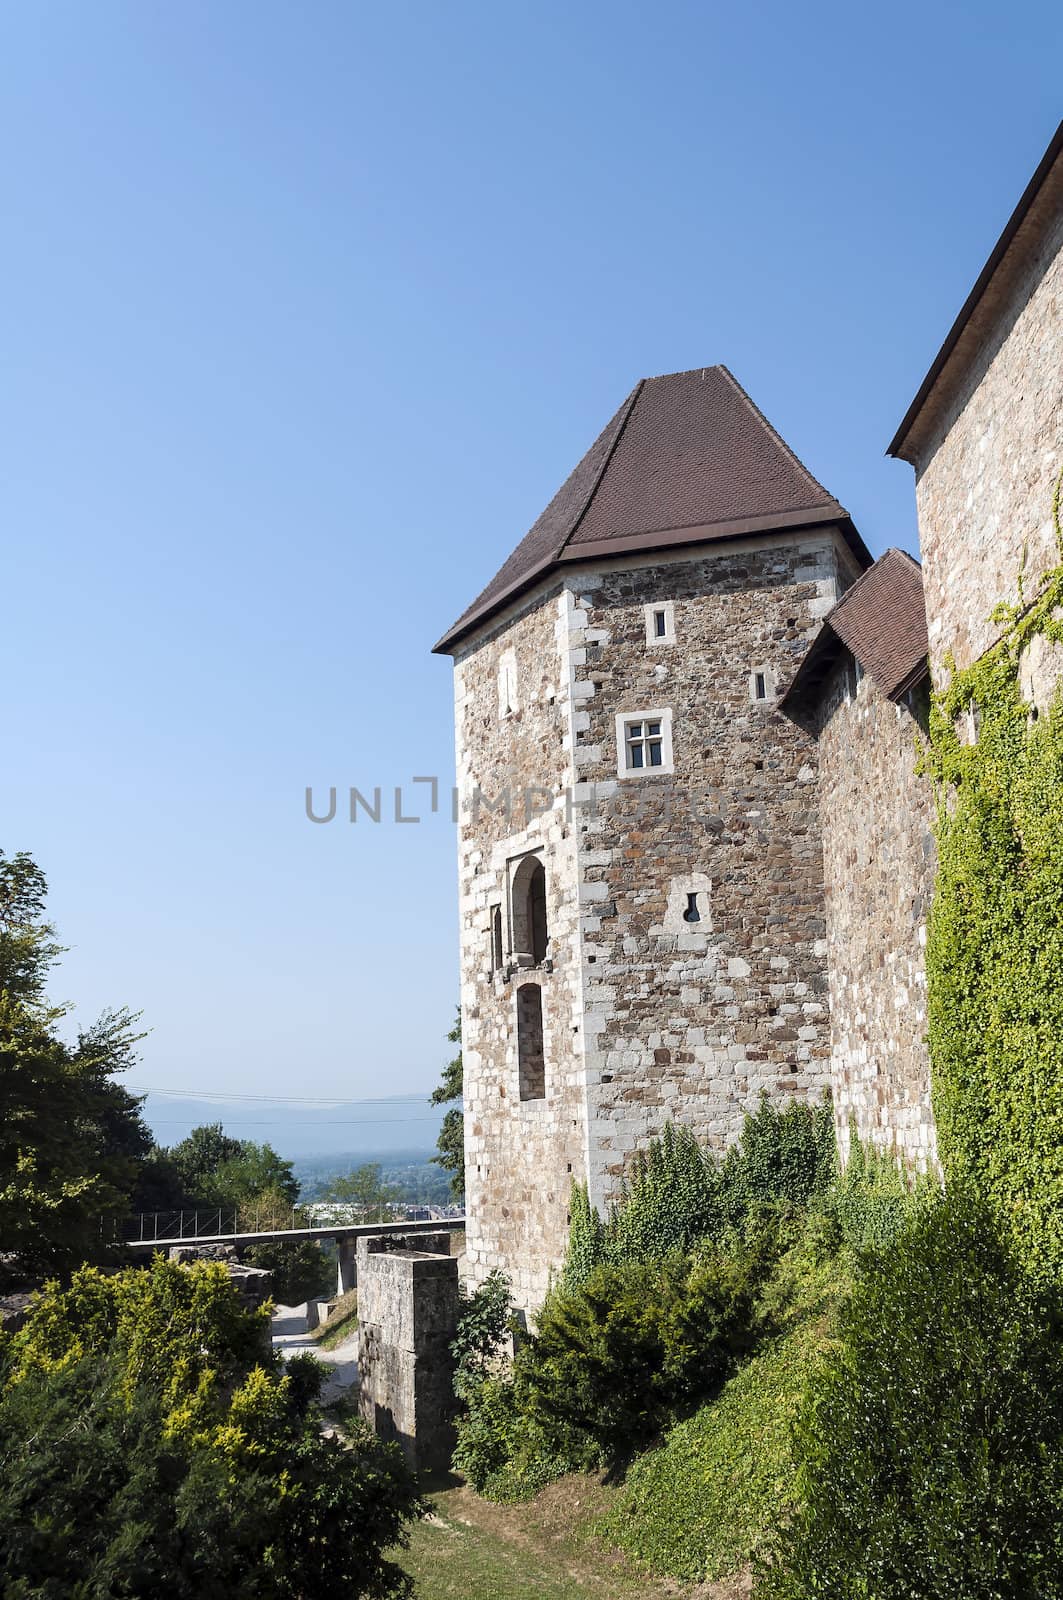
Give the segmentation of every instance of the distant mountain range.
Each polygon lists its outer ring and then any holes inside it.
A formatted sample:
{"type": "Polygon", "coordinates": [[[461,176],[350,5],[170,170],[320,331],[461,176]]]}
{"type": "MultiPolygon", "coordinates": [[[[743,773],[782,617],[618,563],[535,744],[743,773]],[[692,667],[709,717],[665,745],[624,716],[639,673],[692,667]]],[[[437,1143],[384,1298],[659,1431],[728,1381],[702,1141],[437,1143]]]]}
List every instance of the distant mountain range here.
{"type": "Polygon", "coordinates": [[[345,1155],[355,1164],[359,1158],[374,1159],[395,1153],[428,1155],[433,1151],[446,1107],[431,1107],[427,1095],[410,1095],[345,1102],[295,1104],[245,1097],[237,1099],[166,1096],[148,1092],[143,1105],[143,1115],[159,1145],[174,1145],[196,1126],[220,1122],[229,1135],[271,1145],[285,1158],[345,1155]]]}

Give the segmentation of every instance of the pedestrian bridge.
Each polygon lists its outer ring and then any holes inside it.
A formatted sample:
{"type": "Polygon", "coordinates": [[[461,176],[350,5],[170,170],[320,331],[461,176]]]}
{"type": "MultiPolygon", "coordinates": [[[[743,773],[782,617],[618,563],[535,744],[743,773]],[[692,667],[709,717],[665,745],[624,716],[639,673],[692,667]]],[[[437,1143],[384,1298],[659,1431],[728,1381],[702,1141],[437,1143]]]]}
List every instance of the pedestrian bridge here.
{"type": "Polygon", "coordinates": [[[237,1225],[241,1219],[231,1213],[227,1215],[215,1212],[177,1213],[178,1223],[159,1230],[160,1218],[171,1218],[172,1213],[146,1214],[133,1220],[133,1226],[139,1228],[139,1236],[124,1240],[125,1249],[149,1252],[180,1247],[193,1248],[212,1245],[231,1245],[239,1248],[274,1242],[335,1241],[338,1247],[337,1293],[343,1294],[356,1286],[355,1247],[358,1238],[394,1235],[402,1238],[464,1231],[465,1217],[428,1220],[367,1223],[323,1222],[307,1226],[273,1227],[241,1232],[237,1225]],[[211,1231],[198,1231],[201,1220],[211,1231]],[[223,1227],[231,1218],[232,1228],[223,1227]]]}

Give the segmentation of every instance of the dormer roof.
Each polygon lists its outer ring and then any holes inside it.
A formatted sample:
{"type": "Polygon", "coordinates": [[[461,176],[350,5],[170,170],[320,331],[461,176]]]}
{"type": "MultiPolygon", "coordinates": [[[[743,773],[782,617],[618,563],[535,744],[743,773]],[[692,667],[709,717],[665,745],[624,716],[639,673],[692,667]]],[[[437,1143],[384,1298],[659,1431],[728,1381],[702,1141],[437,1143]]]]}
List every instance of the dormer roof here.
{"type": "Polygon", "coordinates": [[[803,658],[794,679],[778,702],[778,708],[803,727],[813,722],[824,685],[844,650],[851,653],[886,698],[897,701],[927,672],[928,640],[921,566],[911,555],[891,546],[835,604],[803,658]]]}
{"type": "Polygon", "coordinates": [[[497,574],[435,647],[436,653],[451,653],[463,638],[535,582],[568,563],[780,531],[826,523],[837,523],[862,568],[871,558],[843,506],[817,481],[758,409],[726,367],[717,365],[645,379],[638,383],[497,574]]]}

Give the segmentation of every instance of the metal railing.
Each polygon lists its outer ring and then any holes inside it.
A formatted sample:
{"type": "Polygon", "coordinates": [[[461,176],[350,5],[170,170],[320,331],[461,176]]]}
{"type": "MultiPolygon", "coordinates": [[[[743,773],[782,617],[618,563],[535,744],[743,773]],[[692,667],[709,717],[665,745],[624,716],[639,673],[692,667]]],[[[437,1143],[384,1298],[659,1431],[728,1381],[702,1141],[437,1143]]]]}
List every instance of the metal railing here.
{"type": "Polygon", "coordinates": [[[292,1233],[302,1237],[317,1235],[324,1237],[349,1233],[397,1233],[406,1229],[414,1233],[437,1231],[448,1232],[464,1226],[464,1217],[410,1220],[392,1217],[379,1221],[361,1217],[357,1222],[336,1219],[320,1220],[314,1216],[312,1206],[301,1206],[280,1214],[274,1207],[261,1213],[253,1208],[204,1208],[135,1214],[126,1221],[121,1235],[123,1244],[132,1245],[186,1241],[203,1238],[215,1241],[261,1234],[269,1236],[292,1233]]]}
{"type": "Polygon", "coordinates": [[[125,1231],[125,1240],[143,1242],[218,1235],[237,1232],[238,1213],[235,1209],[205,1208],[197,1210],[150,1213],[140,1213],[127,1220],[125,1231]]]}

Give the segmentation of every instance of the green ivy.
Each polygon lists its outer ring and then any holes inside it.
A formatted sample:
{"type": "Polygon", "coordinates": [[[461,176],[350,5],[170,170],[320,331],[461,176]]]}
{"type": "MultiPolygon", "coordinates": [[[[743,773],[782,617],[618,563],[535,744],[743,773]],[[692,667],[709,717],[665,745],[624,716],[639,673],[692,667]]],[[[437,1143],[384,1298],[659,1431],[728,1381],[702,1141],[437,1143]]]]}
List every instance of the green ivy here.
{"type": "Polygon", "coordinates": [[[1063,531],[1060,524],[1061,474],[1052,505],[1061,564],[1046,575],[1033,602],[1013,607],[999,605],[993,617],[1005,630],[996,645],[968,669],[951,671],[949,685],[934,696],[924,766],[936,784],[939,869],[928,931],[928,1026],[934,1112],[946,1181],[972,1181],[998,1212],[1028,1264],[1040,1271],[1063,1272],[1063,703],[1058,692],[1049,712],[1038,717],[1022,695],[1019,661],[1036,637],[1063,644],[1063,531]],[[977,722],[977,738],[967,743],[959,730],[977,722]]]}
{"type": "Polygon", "coordinates": [[[765,1096],[754,1114],[746,1116],[739,1141],[721,1162],[702,1149],[691,1129],[666,1123],[661,1135],[635,1156],[619,1200],[604,1223],[590,1202],[586,1186],[576,1184],[571,1193],[569,1243],[559,1289],[566,1294],[579,1289],[598,1266],[649,1262],[690,1249],[704,1239],[719,1241],[731,1230],[741,1230],[757,1213],[783,1203],[799,1209],[827,1190],[836,1173],[836,1152],[830,1100],[814,1107],[792,1102],[781,1112],[765,1096]]]}

